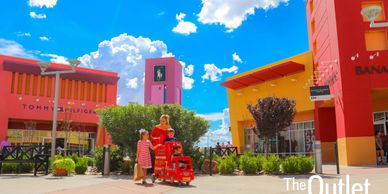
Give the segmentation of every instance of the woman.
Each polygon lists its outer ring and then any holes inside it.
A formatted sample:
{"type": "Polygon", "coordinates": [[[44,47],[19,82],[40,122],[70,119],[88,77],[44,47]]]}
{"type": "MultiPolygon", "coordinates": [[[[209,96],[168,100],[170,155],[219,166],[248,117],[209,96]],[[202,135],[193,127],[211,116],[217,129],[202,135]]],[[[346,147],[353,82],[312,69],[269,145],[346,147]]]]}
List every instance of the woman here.
{"type": "Polygon", "coordinates": [[[169,116],[167,115],[162,115],[160,118],[160,124],[156,125],[151,134],[151,138],[154,144],[164,144],[165,139],[167,136],[167,132],[171,127],[169,123],[169,116]]]}

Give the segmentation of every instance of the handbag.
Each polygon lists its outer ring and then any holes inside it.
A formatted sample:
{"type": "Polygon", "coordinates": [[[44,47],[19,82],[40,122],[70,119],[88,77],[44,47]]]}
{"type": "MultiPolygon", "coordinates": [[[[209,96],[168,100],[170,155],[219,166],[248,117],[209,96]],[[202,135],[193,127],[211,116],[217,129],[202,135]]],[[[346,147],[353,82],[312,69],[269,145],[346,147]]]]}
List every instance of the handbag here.
{"type": "Polygon", "coordinates": [[[140,164],[136,163],[135,162],[134,171],[134,181],[137,181],[143,179],[145,175],[143,174],[143,170],[140,164]]]}

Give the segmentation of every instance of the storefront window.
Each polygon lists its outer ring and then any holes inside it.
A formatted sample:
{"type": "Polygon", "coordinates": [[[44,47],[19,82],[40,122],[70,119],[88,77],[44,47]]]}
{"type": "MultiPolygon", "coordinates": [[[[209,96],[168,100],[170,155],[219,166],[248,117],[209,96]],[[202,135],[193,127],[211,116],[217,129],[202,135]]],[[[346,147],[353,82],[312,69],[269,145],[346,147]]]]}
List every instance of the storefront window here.
{"type": "MultiPolygon", "coordinates": [[[[308,121],[302,122],[293,123],[290,127],[285,130],[281,132],[276,136],[269,139],[269,153],[277,153],[284,156],[295,154],[311,154],[314,149],[315,136],[314,121],[308,121]]],[[[259,138],[249,129],[245,129],[244,133],[245,147],[245,151],[252,151],[256,153],[264,153],[265,149],[264,138],[259,138]]]]}
{"type": "MultiPolygon", "coordinates": [[[[72,131],[67,134],[63,131],[57,131],[57,142],[64,142],[65,139],[68,139],[68,144],[66,149],[73,152],[79,153],[82,155],[87,154],[95,148],[96,138],[96,132],[90,132],[72,131]]],[[[9,129],[7,136],[9,137],[9,141],[13,144],[20,145],[43,144],[47,144],[51,143],[51,131],[41,130],[33,130],[13,129],[9,129]]],[[[61,147],[65,147],[62,144],[61,147]]]]}

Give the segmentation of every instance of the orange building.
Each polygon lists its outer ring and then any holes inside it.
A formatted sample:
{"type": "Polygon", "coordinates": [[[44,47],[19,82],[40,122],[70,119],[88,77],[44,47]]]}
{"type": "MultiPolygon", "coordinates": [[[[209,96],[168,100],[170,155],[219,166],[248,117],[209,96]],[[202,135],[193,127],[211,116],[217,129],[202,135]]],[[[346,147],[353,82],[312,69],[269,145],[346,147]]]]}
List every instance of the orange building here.
{"type": "Polygon", "coordinates": [[[293,125],[288,129],[277,136],[270,139],[270,153],[278,153],[284,156],[297,153],[303,154],[312,152],[315,133],[314,128],[314,103],[309,100],[309,93],[306,84],[307,80],[311,77],[313,70],[312,55],[310,51],[302,54],[267,65],[229,78],[222,85],[227,88],[233,145],[237,146],[242,151],[249,151],[258,153],[263,152],[264,140],[257,137],[249,128],[254,125],[253,119],[247,109],[247,104],[253,103],[257,103],[257,99],[269,96],[285,97],[295,100],[297,113],[293,125]]]}
{"type": "MultiPolygon", "coordinates": [[[[51,76],[44,76],[40,75],[41,71],[36,60],[26,59],[0,55],[0,141],[8,136],[11,143],[18,144],[26,144],[47,143],[51,142],[51,134],[53,110],[54,90],[55,77],[51,76]]],[[[117,85],[118,77],[117,73],[96,70],[78,67],[75,73],[61,75],[59,94],[58,132],[57,135],[58,145],[62,147],[65,140],[69,145],[68,149],[85,152],[94,149],[95,145],[101,145],[105,143],[110,143],[107,135],[104,129],[98,126],[99,119],[95,109],[107,106],[116,105],[117,85]]],[[[71,69],[71,66],[52,63],[50,67],[47,71],[66,70],[71,69]]]]}

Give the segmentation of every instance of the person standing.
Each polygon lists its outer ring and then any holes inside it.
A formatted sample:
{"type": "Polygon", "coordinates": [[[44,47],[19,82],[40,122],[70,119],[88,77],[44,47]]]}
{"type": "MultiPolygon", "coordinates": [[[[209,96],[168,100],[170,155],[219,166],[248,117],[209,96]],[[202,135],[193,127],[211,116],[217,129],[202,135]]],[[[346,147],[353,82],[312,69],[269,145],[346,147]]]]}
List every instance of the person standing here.
{"type": "Polygon", "coordinates": [[[384,155],[383,142],[381,136],[381,132],[379,131],[377,131],[375,136],[376,146],[376,155],[378,163],[379,164],[385,164],[384,159],[384,155]],[[380,156],[381,160],[379,158],[380,156]]]}
{"type": "Polygon", "coordinates": [[[151,140],[152,140],[154,144],[164,144],[165,139],[167,136],[167,132],[171,127],[169,123],[169,116],[167,115],[162,115],[160,118],[160,123],[154,127],[153,131],[151,133],[151,140]]]}
{"type": "Polygon", "coordinates": [[[0,152],[3,148],[3,147],[7,146],[11,146],[11,144],[8,139],[8,136],[6,136],[0,144],[0,152]]]}
{"type": "Polygon", "coordinates": [[[148,169],[152,168],[152,164],[151,159],[150,149],[154,150],[161,145],[159,144],[154,147],[150,141],[149,140],[149,134],[147,130],[142,129],[138,132],[140,132],[140,139],[137,144],[137,155],[136,160],[143,170],[144,178],[143,176],[142,184],[146,184],[147,172],[148,169]]]}

